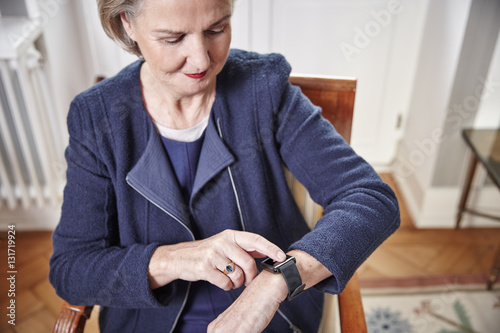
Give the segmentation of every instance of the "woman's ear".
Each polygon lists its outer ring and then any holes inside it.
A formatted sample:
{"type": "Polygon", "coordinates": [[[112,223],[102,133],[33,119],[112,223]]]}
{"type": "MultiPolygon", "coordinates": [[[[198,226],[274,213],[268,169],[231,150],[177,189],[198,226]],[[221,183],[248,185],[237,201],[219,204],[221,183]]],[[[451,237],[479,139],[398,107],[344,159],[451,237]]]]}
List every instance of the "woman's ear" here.
{"type": "Polygon", "coordinates": [[[126,12],[121,12],[120,15],[120,19],[121,17],[122,24],[129,38],[135,41],[134,30],[131,22],[125,13],[126,12]]]}

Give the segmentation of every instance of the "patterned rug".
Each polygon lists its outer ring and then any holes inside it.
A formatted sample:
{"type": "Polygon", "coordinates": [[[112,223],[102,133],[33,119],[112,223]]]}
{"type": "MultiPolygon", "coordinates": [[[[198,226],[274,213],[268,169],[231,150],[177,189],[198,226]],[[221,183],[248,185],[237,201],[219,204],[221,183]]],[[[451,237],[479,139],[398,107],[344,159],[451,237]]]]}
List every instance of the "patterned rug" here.
{"type": "Polygon", "coordinates": [[[431,278],[415,278],[387,280],[360,280],[364,309],[369,333],[495,333],[500,333],[500,287],[498,282],[491,292],[485,289],[485,277],[478,275],[462,276],[438,276],[431,278]]]}

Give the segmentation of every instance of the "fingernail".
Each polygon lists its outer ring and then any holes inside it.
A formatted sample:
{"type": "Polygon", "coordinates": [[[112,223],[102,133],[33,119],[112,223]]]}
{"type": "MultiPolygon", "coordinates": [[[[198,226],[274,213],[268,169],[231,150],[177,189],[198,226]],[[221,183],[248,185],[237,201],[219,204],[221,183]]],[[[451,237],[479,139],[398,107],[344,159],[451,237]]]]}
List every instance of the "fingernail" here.
{"type": "Polygon", "coordinates": [[[280,251],[281,252],[278,252],[277,256],[279,260],[280,261],[284,261],[286,259],[286,255],[285,253],[280,251]]]}

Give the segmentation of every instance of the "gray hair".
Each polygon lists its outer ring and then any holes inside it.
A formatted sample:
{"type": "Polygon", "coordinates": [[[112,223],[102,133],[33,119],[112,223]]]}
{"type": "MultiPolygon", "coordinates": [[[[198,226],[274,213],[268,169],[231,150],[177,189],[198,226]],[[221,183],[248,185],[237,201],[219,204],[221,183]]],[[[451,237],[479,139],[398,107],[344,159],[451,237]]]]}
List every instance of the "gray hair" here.
{"type": "Polygon", "coordinates": [[[108,37],[109,37],[125,50],[136,55],[142,59],[142,54],[137,43],[129,37],[122,23],[120,14],[123,12],[129,21],[133,21],[140,13],[142,9],[144,1],[142,0],[97,0],[97,4],[100,21],[103,28],[108,37]]]}

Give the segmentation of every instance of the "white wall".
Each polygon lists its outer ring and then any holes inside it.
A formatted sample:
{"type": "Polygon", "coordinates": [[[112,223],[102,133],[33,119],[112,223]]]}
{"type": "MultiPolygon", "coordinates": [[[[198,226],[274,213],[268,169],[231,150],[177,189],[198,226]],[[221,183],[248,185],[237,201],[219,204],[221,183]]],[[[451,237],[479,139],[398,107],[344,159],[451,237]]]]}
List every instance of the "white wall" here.
{"type": "Polygon", "coordinates": [[[490,83],[483,91],[480,105],[475,119],[474,126],[476,128],[500,128],[500,33],[497,40],[495,49],[486,81],[490,83]]]}
{"type": "MultiPolygon", "coordinates": [[[[395,172],[401,178],[415,177],[422,188],[431,184],[438,143],[435,140],[442,128],[445,117],[461,49],[471,1],[442,0],[430,2],[426,18],[424,31],[419,50],[419,59],[411,96],[408,105],[408,117],[401,145],[403,153],[399,155],[395,163],[395,172]]],[[[422,199],[420,197],[417,202],[421,203],[422,199]]]]}
{"type": "Polygon", "coordinates": [[[117,73],[125,66],[138,59],[136,56],[126,52],[115,44],[104,32],[101,26],[97,12],[97,5],[96,1],[80,0],[76,0],[77,6],[80,10],[80,16],[83,20],[80,25],[81,38],[80,43],[86,46],[87,50],[88,60],[90,63],[92,71],[94,75],[92,79],[99,75],[103,75],[109,77],[117,73]]]}
{"type": "MultiPolygon", "coordinates": [[[[450,126],[450,122],[459,108],[468,100],[477,94],[477,89],[483,85],[480,81],[484,71],[488,69],[492,47],[497,40],[498,24],[498,4],[492,2],[471,0],[458,1],[447,0],[430,2],[419,57],[419,62],[409,106],[409,117],[394,166],[394,171],[407,205],[417,227],[454,227],[467,164],[463,155],[458,161],[446,157],[466,149],[460,134],[462,127],[474,124],[497,128],[499,124],[500,105],[497,93],[498,80],[498,43],[492,60],[488,77],[497,83],[487,84],[482,97],[478,95],[477,100],[483,100],[477,113],[471,111],[463,112],[455,126],[450,126]],[[451,174],[461,175],[460,180],[454,183],[446,180],[452,179],[451,174]],[[484,93],[489,93],[488,98],[484,98],[484,93]]],[[[481,206],[488,208],[479,210],[489,213],[500,213],[498,203],[500,199],[497,189],[476,186],[470,203],[476,207],[481,206]]],[[[466,226],[500,226],[489,220],[467,216],[461,225],[466,226]]]]}
{"type": "Polygon", "coordinates": [[[80,43],[80,37],[78,28],[75,24],[75,19],[79,17],[74,1],[60,1],[61,4],[55,1],[51,7],[42,7],[41,11],[47,18],[43,27],[43,39],[45,43],[46,51],[46,65],[47,75],[51,88],[53,100],[56,108],[61,115],[61,119],[65,126],[66,115],[71,101],[76,94],[89,86],[87,74],[89,69],[83,60],[85,57],[85,53],[80,43]]]}

